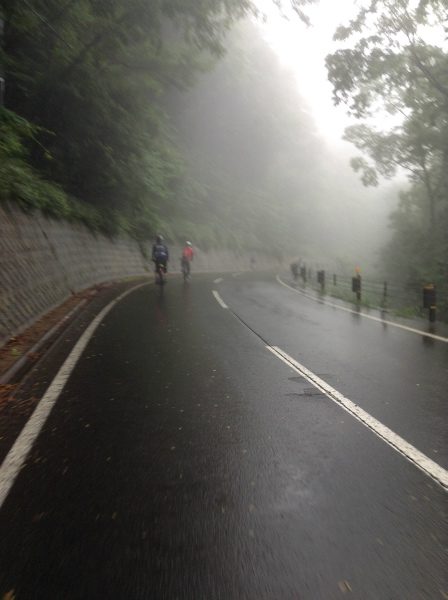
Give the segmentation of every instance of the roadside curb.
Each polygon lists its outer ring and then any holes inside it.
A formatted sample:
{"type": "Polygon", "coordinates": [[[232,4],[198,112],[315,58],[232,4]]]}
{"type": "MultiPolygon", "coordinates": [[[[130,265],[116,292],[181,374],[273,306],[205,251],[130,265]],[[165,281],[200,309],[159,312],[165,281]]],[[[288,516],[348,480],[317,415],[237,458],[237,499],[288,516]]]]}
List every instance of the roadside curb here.
{"type": "Polygon", "coordinates": [[[137,290],[150,284],[145,281],[127,288],[121,293],[105,304],[89,323],[67,355],[49,384],[12,445],[0,465],[0,508],[1,508],[34,443],[46,421],[52,409],[64,388],[67,381],[98,327],[109,312],[123,299],[137,290]]]}
{"type": "Polygon", "coordinates": [[[87,303],[87,299],[83,297],[80,302],[63,317],[44,334],[31,348],[0,376],[0,385],[7,385],[19,371],[26,366],[28,362],[32,360],[31,356],[40,350],[45,343],[51,338],[56,335],[66,322],[67,322],[87,303]]]}
{"type": "MultiPolygon", "coordinates": [[[[13,386],[25,377],[28,371],[34,367],[36,363],[36,354],[43,349],[45,353],[61,335],[72,322],[82,313],[82,309],[87,307],[103,290],[141,278],[127,278],[123,280],[103,282],[81,292],[82,296],[74,307],[73,306],[52,325],[48,324],[50,328],[42,332],[41,336],[35,340],[33,345],[25,350],[21,356],[4,370],[0,372],[0,387],[5,388],[13,384],[13,386]]],[[[27,332],[26,329],[21,335],[27,332]]]]}

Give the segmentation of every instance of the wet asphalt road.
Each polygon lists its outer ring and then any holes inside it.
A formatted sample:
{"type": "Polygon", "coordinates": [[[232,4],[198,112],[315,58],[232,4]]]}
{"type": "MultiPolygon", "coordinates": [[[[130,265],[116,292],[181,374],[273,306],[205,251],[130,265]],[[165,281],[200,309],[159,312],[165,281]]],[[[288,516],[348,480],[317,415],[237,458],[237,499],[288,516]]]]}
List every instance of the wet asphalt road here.
{"type": "Polygon", "coordinates": [[[151,285],[126,296],[104,319],[75,368],[0,512],[0,596],[14,589],[15,599],[264,599],[281,600],[350,598],[403,600],[448,598],[446,491],[268,351],[263,340],[284,350],[439,464],[447,468],[446,393],[448,378],[448,345],[318,304],[278,285],[273,276],[251,274],[213,283],[214,276],[196,276],[189,286],[172,279],[163,292],[151,285]],[[215,290],[247,326],[216,302],[211,290],[215,290]]]}

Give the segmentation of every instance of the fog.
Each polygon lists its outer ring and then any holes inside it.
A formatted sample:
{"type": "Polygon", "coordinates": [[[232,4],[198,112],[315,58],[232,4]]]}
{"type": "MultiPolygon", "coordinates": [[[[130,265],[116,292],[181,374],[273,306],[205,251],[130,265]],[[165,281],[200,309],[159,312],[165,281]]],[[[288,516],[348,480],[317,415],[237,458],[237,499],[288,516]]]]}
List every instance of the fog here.
{"type": "Polygon", "coordinates": [[[233,249],[246,255],[261,253],[286,261],[298,256],[313,264],[337,263],[339,269],[389,270],[391,277],[414,282],[446,282],[448,211],[447,92],[446,13],[443,2],[374,2],[368,12],[361,9],[369,0],[296,0],[255,0],[261,12],[255,16],[250,3],[238,0],[178,3],[153,3],[119,0],[116,12],[98,11],[96,4],[69,2],[61,14],[57,0],[41,3],[43,15],[30,4],[11,3],[4,17],[5,67],[1,74],[4,99],[0,169],[1,197],[58,218],[72,219],[109,235],[129,235],[144,243],[160,232],[171,242],[193,240],[199,249],[233,249]],[[124,38],[117,14],[121,11],[129,17],[124,38]],[[310,21],[309,27],[290,7],[302,7],[310,21]],[[397,206],[399,188],[407,189],[397,206]],[[46,42],[50,30],[54,37],[51,45],[46,42]],[[361,179],[377,188],[362,187],[361,179]]]}
{"type": "Polygon", "coordinates": [[[257,251],[275,252],[285,259],[299,256],[311,264],[336,265],[340,268],[351,269],[355,264],[371,270],[381,270],[378,253],[389,238],[388,215],[396,204],[397,184],[384,184],[374,189],[364,187],[349,165],[350,158],[359,153],[347,143],[334,136],[335,127],[328,137],[305,93],[301,93],[297,74],[281,60],[267,39],[265,24],[247,21],[234,29],[227,39],[227,54],[207,72],[201,75],[191,92],[171,95],[167,106],[174,121],[180,142],[192,173],[203,186],[203,195],[197,217],[198,221],[219,220],[221,232],[226,237],[235,237],[236,243],[257,251]]]}

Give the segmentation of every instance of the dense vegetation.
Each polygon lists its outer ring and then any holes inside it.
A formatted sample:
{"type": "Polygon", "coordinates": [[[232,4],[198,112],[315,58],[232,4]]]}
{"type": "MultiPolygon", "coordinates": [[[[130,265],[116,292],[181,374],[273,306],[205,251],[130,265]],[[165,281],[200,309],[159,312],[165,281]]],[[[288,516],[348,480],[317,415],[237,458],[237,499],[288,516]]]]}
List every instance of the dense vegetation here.
{"type": "MultiPolygon", "coordinates": [[[[311,254],[324,255],[330,234],[316,235],[332,218],[328,201],[341,167],[326,153],[322,139],[318,141],[307,105],[298,97],[296,80],[284,70],[254,25],[233,26],[252,11],[249,2],[150,2],[139,0],[102,3],[86,0],[64,3],[29,0],[4,3],[5,24],[4,51],[7,85],[6,106],[1,116],[8,144],[4,149],[8,173],[2,173],[1,198],[16,199],[25,207],[38,206],[50,214],[84,220],[87,224],[113,233],[125,229],[138,238],[146,238],[161,228],[171,239],[189,237],[200,245],[264,250],[272,254],[303,252],[306,246],[311,254]]],[[[309,1],[295,2],[297,10],[309,1]]],[[[352,193],[341,189],[340,196],[352,193]]]]}
{"type": "Polygon", "coordinates": [[[380,176],[391,178],[398,173],[406,173],[410,183],[409,189],[402,192],[400,205],[392,216],[393,238],[382,255],[392,275],[411,284],[429,281],[437,283],[441,291],[442,302],[448,294],[448,55],[446,51],[448,28],[448,4],[446,0],[421,0],[415,3],[408,0],[374,0],[367,3],[348,26],[341,26],[336,33],[336,38],[349,45],[327,58],[330,79],[334,86],[334,101],[347,103],[352,114],[365,122],[347,129],[346,138],[362,151],[363,155],[352,160],[353,169],[362,173],[363,182],[367,185],[376,185],[380,176]],[[382,110],[392,117],[392,124],[382,130],[368,125],[368,118],[382,110]]]}
{"type": "Polygon", "coordinates": [[[188,171],[202,185],[198,188],[195,207],[187,206],[185,211],[194,217],[193,238],[199,226],[224,243],[256,251],[260,249],[279,257],[300,256],[309,262],[327,264],[330,258],[338,260],[338,269],[359,260],[365,266],[367,260],[374,262],[373,247],[378,248],[379,239],[387,224],[385,219],[378,219],[375,211],[379,209],[384,213],[383,190],[365,190],[347,165],[350,154],[336,154],[332,148],[327,147],[312,118],[310,108],[297,91],[297,79],[279,61],[254,24],[247,21],[234,29],[227,39],[227,53],[212,70],[203,74],[188,93],[171,94],[167,108],[171,114],[179,142],[187,159],[188,171]]]}
{"type": "MultiPolygon", "coordinates": [[[[229,246],[254,251],[262,249],[276,256],[297,254],[318,261],[331,257],[347,265],[363,263],[386,230],[364,202],[396,194],[395,187],[372,196],[344,174],[345,156],[335,156],[317,134],[307,104],[298,96],[296,80],[284,70],[256,27],[244,18],[254,11],[251,0],[0,0],[4,21],[4,33],[0,51],[7,85],[5,107],[0,108],[0,200],[16,200],[25,208],[38,207],[51,215],[78,220],[112,234],[125,230],[138,239],[146,239],[161,229],[171,240],[189,237],[203,247],[229,246]]],[[[409,282],[432,280],[441,285],[448,280],[448,59],[445,49],[447,0],[365,0],[357,17],[335,33],[342,48],[326,59],[336,103],[344,103],[361,123],[348,129],[345,137],[363,153],[351,162],[365,185],[375,186],[382,179],[408,173],[410,186],[401,193],[401,203],[392,217],[392,237],[380,261],[393,276],[409,282]],[[372,128],[369,118],[382,110],[392,116],[384,130],[372,128]]],[[[299,11],[313,0],[285,0],[299,11]]]]}
{"type": "Polygon", "coordinates": [[[36,205],[55,215],[83,214],[93,226],[99,224],[113,231],[129,227],[135,235],[146,235],[156,228],[161,206],[191,202],[182,159],[177,147],[163,103],[164,96],[174,88],[184,88],[192,83],[194,74],[203,67],[205,53],[219,55],[223,49],[223,36],[232,23],[250,10],[250,2],[243,0],[168,0],[153,2],[141,0],[65,0],[3,0],[4,32],[1,57],[5,67],[7,110],[2,109],[0,125],[2,134],[1,198],[15,199],[26,205],[36,205]]]}
{"type": "MultiPolygon", "coordinates": [[[[4,35],[1,49],[6,81],[6,108],[0,109],[1,142],[0,199],[16,200],[24,207],[38,207],[51,215],[82,219],[91,226],[112,233],[124,230],[139,238],[145,238],[162,228],[174,237],[194,230],[197,241],[221,244],[228,238],[210,219],[213,210],[207,203],[207,182],[197,177],[191,168],[191,149],[179,140],[173,122],[172,97],[192,86],[197,76],[211,68],[224,51],[224,36],[236,21],[255,11],[250,0],[165,0],[154,2],[143,0],[85,0],[61,2],[57,0],[3,0],[4,35]]],[[[293,4],[303,18],[300,7],[311,0],[296,0],[293,4]]],[[[224,230],[232,230],[232,223],[224,218],[224,230]]],[[[234,218],[227,207],[230,221],[234,218]]]]}

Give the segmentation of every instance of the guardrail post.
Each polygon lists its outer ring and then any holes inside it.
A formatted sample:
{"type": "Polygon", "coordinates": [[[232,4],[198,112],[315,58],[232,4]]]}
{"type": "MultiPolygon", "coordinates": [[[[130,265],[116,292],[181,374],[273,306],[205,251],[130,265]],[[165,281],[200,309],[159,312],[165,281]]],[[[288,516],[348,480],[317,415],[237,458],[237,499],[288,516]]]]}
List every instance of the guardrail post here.
{"type": "Polygon", "coordinates": [[[321,292],[324,292],[325,288],[325,270],[319,270],[317,273],[317,280],[321,287],[321,292]]]}
{"type": "Polygon", "coordinates": [[[435,322],[436,318],[436,312],[437,308],[436,301],[436,288],[434,284],[426,284],[423,288],[423,307],[429,310],[429,322],[435,322]]]}
{"type": "Polygon", "coordinates": [[[388,284],[386,280],[383,284],[383,295],[382,302],[383,306],[386,306],[387,302],[388,294],[388,284]]]}
{"type": "Polygon", "coordinates": [[[361,299],[361,276],[359,273],[354,277],[352,279],[352,291],[356,294],[356,298],[359,303],[361,299]]]}

